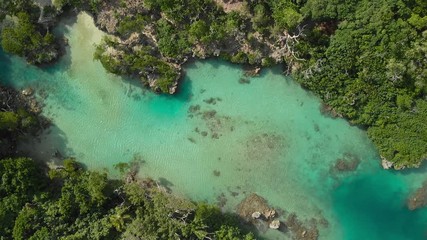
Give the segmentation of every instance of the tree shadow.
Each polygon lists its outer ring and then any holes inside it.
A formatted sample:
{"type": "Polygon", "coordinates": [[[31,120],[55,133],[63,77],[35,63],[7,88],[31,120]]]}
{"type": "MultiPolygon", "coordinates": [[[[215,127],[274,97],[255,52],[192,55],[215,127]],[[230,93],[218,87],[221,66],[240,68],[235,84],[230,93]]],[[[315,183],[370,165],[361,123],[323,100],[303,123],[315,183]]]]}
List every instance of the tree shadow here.
{"type": "Polygon", "coordinates": [[[65,133],[57,126],[53,124],[48,128],[43,131],[39,136],[35,137],[31,137],[22,140],[18,147],[19,155],[24,156],[30,157],[37,161],[46,163],[46,164],[55,166],[62,165],[63,160],[67,158],[75,155],[74,151],[68,147],[68,141],[65,133]]]}
{"type": "Polygon", "coordinates": [[[424,160],[418,168],[408,168],[400,170],[390,170],[394,173],[393,174],[399,175],[398,174],[404,175],[419,174],[423,174],[427,173],[427,160],[424,160]]]}
{"type": "Polygon", "coordinates": [[[0,70],[1,68],[0,75],[0,83],[10,87],[12,86],[12,82],[11,63],[10,57],[7,53],[6,54],[0,46],[0,70]]]}
{"type": "Polygon", "coordinates": [[[58,40],[60,44],[60,48],[61,56],[56,61],[51,64],[46,65],[40,67],[40,69],[51,74],[65,70],[63,69],[68,69],[71,64],[71,60],[70,47],[68,44],[68,40],[65,36],[70,33],[69,28],[77,22],[77,14],[73,11],[69,11],[61,15],[59,22],[53,30],[53,33],[58,40]]]}

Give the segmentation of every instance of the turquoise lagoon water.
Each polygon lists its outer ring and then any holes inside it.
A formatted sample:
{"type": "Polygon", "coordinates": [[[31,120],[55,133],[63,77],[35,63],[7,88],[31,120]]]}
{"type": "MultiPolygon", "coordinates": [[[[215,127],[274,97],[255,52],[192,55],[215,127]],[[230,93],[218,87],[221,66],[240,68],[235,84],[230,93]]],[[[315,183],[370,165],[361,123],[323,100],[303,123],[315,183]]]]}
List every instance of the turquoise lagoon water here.
{"type": "MultiPolygon", "coordinates": [[[[254,192],[266,198],[272,206],[296,213],[300,219],[327,219],[329,226],[320,226],[321,239],[427,239],[427,210],[408,211],[405,206],[405,200],[410,192],[421,185],[427,177],[425,168],[397,173],[380,170],[378,154],[364,132],[341,119],[332,119],[322,115],[319,110],[321,103],[316,97],[302,89],[290,79],[282,76],[279,69],[264,69],[259,77],[250,78],[250,84],[240,84],[238,80],[245,75],[241,67],[214,60],[195,62],[187,66],[180,93],[174,96],[156,95],[141,88],[139,83],[106,73],[99,62],[93,61],[94,44],[99,42],[103,34],[96,29],[91,18],[85,14],[80,14],[77,18],[64,21],[60,28],[69,39],[70,48],[59,64],[43,69],[27,65],[21,59],[0,54],[1,80],[18,89],[33,87],[45,105],[43,109],[45,115],[53,120],[54,125],[37,141],[27,142],[22,148],[32,149],[28,154],[53,164],[59,164],[52,156],[57,149],[66,155],[75,157],[90,169],[107,169],[114,175],[112,166],[117,163],[130,161],[135,158],[144,160],[139,174],[161,180],[176,193],[194,199],[215,203],[222,194],[227,200],[224,209],[232,211],[245,196],[254,192]],[[330,170],[336,160],[349,154],[362,160],[356,172],[340,173],[330,170]]],[[[290,235],[268,230],[264,235],[267,239],[288,239],[290,235]]]]}

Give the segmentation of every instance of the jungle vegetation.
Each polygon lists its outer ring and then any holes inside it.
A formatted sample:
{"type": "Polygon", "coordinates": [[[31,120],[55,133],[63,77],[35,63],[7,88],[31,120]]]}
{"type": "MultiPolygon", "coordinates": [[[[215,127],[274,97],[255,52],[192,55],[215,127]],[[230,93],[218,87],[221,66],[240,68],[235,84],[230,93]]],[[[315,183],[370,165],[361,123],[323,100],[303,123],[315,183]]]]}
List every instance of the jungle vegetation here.
{"type": "MultiPolygon", "coordinates": [[[[201,46],[208,50],[207,57],[217,56],[236,63],[269,66],[278,62],[304,87],[316,93],[326,104],[353,124],[364,128],[377,147],[381,156],[394,163],[395,168],[418,167],[427,156],[427,2],[423,0],[262,0],[244,1],[239,11],[226,12],[212,0],[145,0],[138,11],[131,16],[122,18],[113,35],[98,46],[95,56],[110,71],[117,74],[136,76],[145,81],[155,78],[155,89],[166,93],[180,75],[177,66],[194,55],[193,48],[201,46]],[[120,42],[141,31],[149,31],[155,37],[155,43],[141,42],[135,50],[120,42]],[[289,52],[278,60],[271,57],[260,39],[275,42],[285,39],[282,48],[289,52]],[[237,42],[242,42],[247,51],[226,48],[237,42]],[[113,58],[104,52],[113,47],[120,54],[120,58],[113,58]],[[217,53],[215,49],[228,49],[217,53]]],[[[86,171],[74,160],[68,158],[61,167],[49,170],[29,158],[13,156],[15,142],[39,124],[36,116],[23,107],[8,107],[3,104],[0,113],[0,184],[0,236],[4,239],[127,239],[131,238],[150,239],[202,239],[206,236],[219,239],[253,239],[253,235],[239,229],[234,216],[222,213],[214,206],[180,200],[150,185],[150,181],[134,181],[110,180],[106,173],[86,171]]],[[[1,46],[6,52],[24,57],[29,63],[41,64],[55,60],[59,57],[58,38],[51,33],[56,18],[68,9],[88,10],[96,17],[105,4],[118,4],[126,7],[127,1],[108,1],[56,0],[54,5],[42,8],[31,1],[21,0],[0,0],[1,46]],[[39,21],[43,9],[44,16],[50,21],[39,21]]]]}
{"type": "Polygon", "coordinates": [[[33,109],[38,107],[29,103],[29,100],[16,91],[12,89],[0,86],[0,158],[9,157],[14,156],[19,140],[27,136],[33,136],[40,132],[48,123],[47,119],[37,114],[33,109]]]}
{"type": "MultiPolygon", "coordinates": [[[[114,37],[106,39],[98,48],[95,58],[100,60],[108,71],[123,75],[137,76],[159,92],[168,92],[179,77],[179,65],[187,59],[197,55],[193,50],[200,46],[208,51],[206,57],[218,56],[233,62],[266,66],[281,62],[302,86],[316,93],[329,106],[352,123],[366,129],[370,138],[378,148],[380,155],[394,164],[395,168],[418,167],[427,156],[427,96],[427,2],[422,0],[266,0],[242,1],[241,7],[237,11],[226,12],[212,0],[147,0],[137,2],[138,6],[134,6],[127,17],[122,17],[113,33],[114,37]],[[290,53],[276,60],[271,57],[260,39],[275,42],[285,39],[283,49],[290,53]],[[148,32],[154,36],[155,45],[148,41],[139,43],[138,47],[122,43],[134,33],[148,32]],[[244,43],[238,50],[223,50],[237,42],[244,43]],[[106,49],[115,49],[119,57],[113,58],[106,49]]],[[[54,55],[44,49],[53,49],[54,38],[38,21],[41,9],[30,1],[4,1],[0,2],[0,17],[13,16],[13,24],[4,26],[1,39],[3,50],[26,57],[29,62],[38,63],[52,60],[54,55]]],[[[63,0],[54,2],[57,15],[68,8],[86,9],[96,16],[107,5],[126,8],[127,1],[98,1],[63,0]]]]}
{"type": "MultiPolygon", "coordinates": [[[[171,69],[167,67],[161,68],[165,58],[173,59],[179,62],[190,56],[194,47],[202,45],[217,49],[226,44],[238,44],[229,39],[237,39],[256,51],[221,51],[218,56],[233,62],[266,66],[276,63],[263,50],[264,46],[256,42],[259,35],[266,39],[286,39],[286,44],[282,47],[293,53],[283,57],[285,68],[304,87],[316,93],[330,107],[353,124],[366,129],[370,138],[377,147],[381,156],[389,161],[393,162],[396,169],[419,166],[427,156],[427,58],[427,3],[422,0],[381,0],[377,1],[361,0],[266,0],[244,1],[239,11],[225,12],[211,0],[153,1],[147,0],[142,7],[161,16],[157,18],[144,18],[144,13],[132,19],[126,18],[121,21],[116,35],[123,40],[132,33],[143,31],[144,26],[153,26],[158,43],[156,48],[149,44],[137,54],[127,53],[119,60],[106,57],[101,50],[117,45],[117,41],[105,41],[97,55],[106,68],[121,74],[132,74],[137,69],[155,69],[171,78],[165,81],[165,87],[176,77],[171,69]],[[165,57],[148,60],[150,56],[155,54],[165,57]],[[290,35],[282,35],[285,30],[290,35]],[[292,37],[298,40],[291,43],[292,37]]],[[[119,49],[125,52],[131,48],[122,45],[119,49]]]]}
{"type": "Polygon", "coordinates": [[[217,207],[203,203],[195,203],[182,199],[177,198],[156,187],[154,181],[150,179],[127,182],[109,179],[106,173],[86,171],[73,159],[65,159],[62,166],[48,170],[41,165],[28,158],[0,159],[0,175],[2,179],[0,183],[0,233],[1,239],[140,239],[206,239],[247,240],[254,239],[254,235],[243,231],[239,227],[239,221],[234,215],[222,213],[217,207]]]}
{"type": "Polygon", "coordinates": [[[301,10],[308,20],[316,22],[299,46],[301,52],[305,53],[304,67],[296,74],[296,79],[305,87],[317,93],[322,99],[354,124],[366,128],[369,135],[383,157],[394,163],[395,168],[419,166],[427,156],[427,84],[427,2],[421,0],[337,1],[308,1],[301,10]]]}

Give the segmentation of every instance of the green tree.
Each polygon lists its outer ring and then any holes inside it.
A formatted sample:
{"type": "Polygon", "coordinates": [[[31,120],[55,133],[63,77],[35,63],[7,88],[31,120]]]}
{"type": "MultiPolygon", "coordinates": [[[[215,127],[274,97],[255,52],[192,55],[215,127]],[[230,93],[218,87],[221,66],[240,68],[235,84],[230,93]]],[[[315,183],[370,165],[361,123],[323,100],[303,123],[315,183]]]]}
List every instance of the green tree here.
{"type": "Polygon", "coordinates": [[[201,39],[209,34],[209,27],[206,23],[206,22],[202,20],[199,20],[194,22],[190,25],[189,34],[190,38],[193,42],[201,40],[201,39]]]}
{"type": "Polygon", "coordinates": [[[15,219],[23,206],[32,200],[34,194],[38,193],[39,190],[43,188],[45,178],[43,174],[31,159],[25,158],[19,158],[15,159],[6,159],[0,161],[0,175],[1,179],[0,186],[0,236],[6,236],[11,234],[15,219]]]}
{"type": "Polygon", "coordinates": [[[125,229],[126,224],[131,218],[131,216],[130,215],[126,213],[128,209],[128,208],[120,206],[115,208],[113,213],[110,217],[109,219],[111,223],[118,232],[123,232],[125,229]]]}
{"type": "Polygon", "coordinates": [[[13,238],[17,240],[23,240],[28,239],[39,230],[41,229],[40,225],[43,225],[42,218],[43,220],[42,215],[39,209],[36,207],[28,205],[29,206],[24,206],[24,207],[20,212],[15,221],[13,229],[13,238]]]}
{"type": "Polygon", "coordinates": [[[50,32],[43,35],[37,30],[36,26],[32,22],[29,15],[26,13],[22,12],[17,14],[17,22],[9,27],[5,27],[2,31],[1,38],[1,43],[2,47],[6,52],[18,55],[18,56],[25,57],[29,62],[38,64],[52,61],[57,58],[58,54],[54,36],[50,32]]]}
{"type": "Polygon", "coordinates": [[[272,16],[275,21],[275,24],[280,28],[288,29],[288,30],[296,27],[303,20],[303,16],[302,15],[299,11],[296,5],[291,2],[292,1],[284,0],[272,0],[271,3],[272,12],[272,16]]]}
{"type": "Polygon", "coordinates": [[[19,124],[19,117],[16,113],[12,112],[0,112],[0,130],[3,130],[14,131],[18,128],[19,124]]]}

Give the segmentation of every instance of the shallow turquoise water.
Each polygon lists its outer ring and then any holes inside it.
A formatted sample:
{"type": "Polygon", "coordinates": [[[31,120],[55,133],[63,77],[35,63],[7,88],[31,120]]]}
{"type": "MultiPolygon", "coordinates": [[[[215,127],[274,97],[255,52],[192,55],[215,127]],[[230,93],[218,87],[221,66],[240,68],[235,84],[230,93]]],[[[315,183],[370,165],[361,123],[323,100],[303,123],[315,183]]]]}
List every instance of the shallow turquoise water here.
{"type": "MultiPolygon", "coordinates": [[[[250,79],[250,84],[240,84],[239,79],[245,74],[240,67],[215,60],[195,62],[187,66],[180,93],[175,96],[160,96],[141,89],[139,83],[107,74],[100,63],[92,60],[93,44],[100,41],[102,33],[95,29],[90,17],[81,13],[75,21],[64,22],[61,28],[69,39],[70,47],[68,53],[59,63],[45,69],[29,66],[17,58],[0,54],[0,79],[18,89],[30,86],[37,90],[38,95],[44,99],[44,114],[53,120],[54,126],[38,141],[26,143],[22,148],[31,148],[30,154],[51,163],[57,163],[51,154],[59,149],[64,155],[74,156],[92,169],[107,169],[114,174],[112,165],[137,158],[145,161],[141,168],[141,175],[160,179],[178,194],[215,203],[219,195],[224,194],[228,200],[225,209],[232,210],[240,200],[250,193],[255,192],[266,198],[274,206],[296,213],[301,219],[324,218],[329,222],[329,227],[321,227],[321,239],[423,239],[427,237],[427,210],[409,211],[405,208],[405,200],[410,192],[420,185],[427,178],[424,169],[395,173],[380,170],[377,153],[363,131],[351,126],[344,120],[325,117],[319,111],[320,103],[317,98],[303,90],[291,80],[282,76],[279,69],[264,70],[260,76],[250,79]],[[361,163],[356,171],[351,173],[338,173],[331,171],[331,166],[346,154],[359,158],[361,163]],[[199,110],[191,112],[197,105],[199,110]]],[[[285,239],[290,236],[269,231],[264,235],[270,239],[285,239]]]]}

